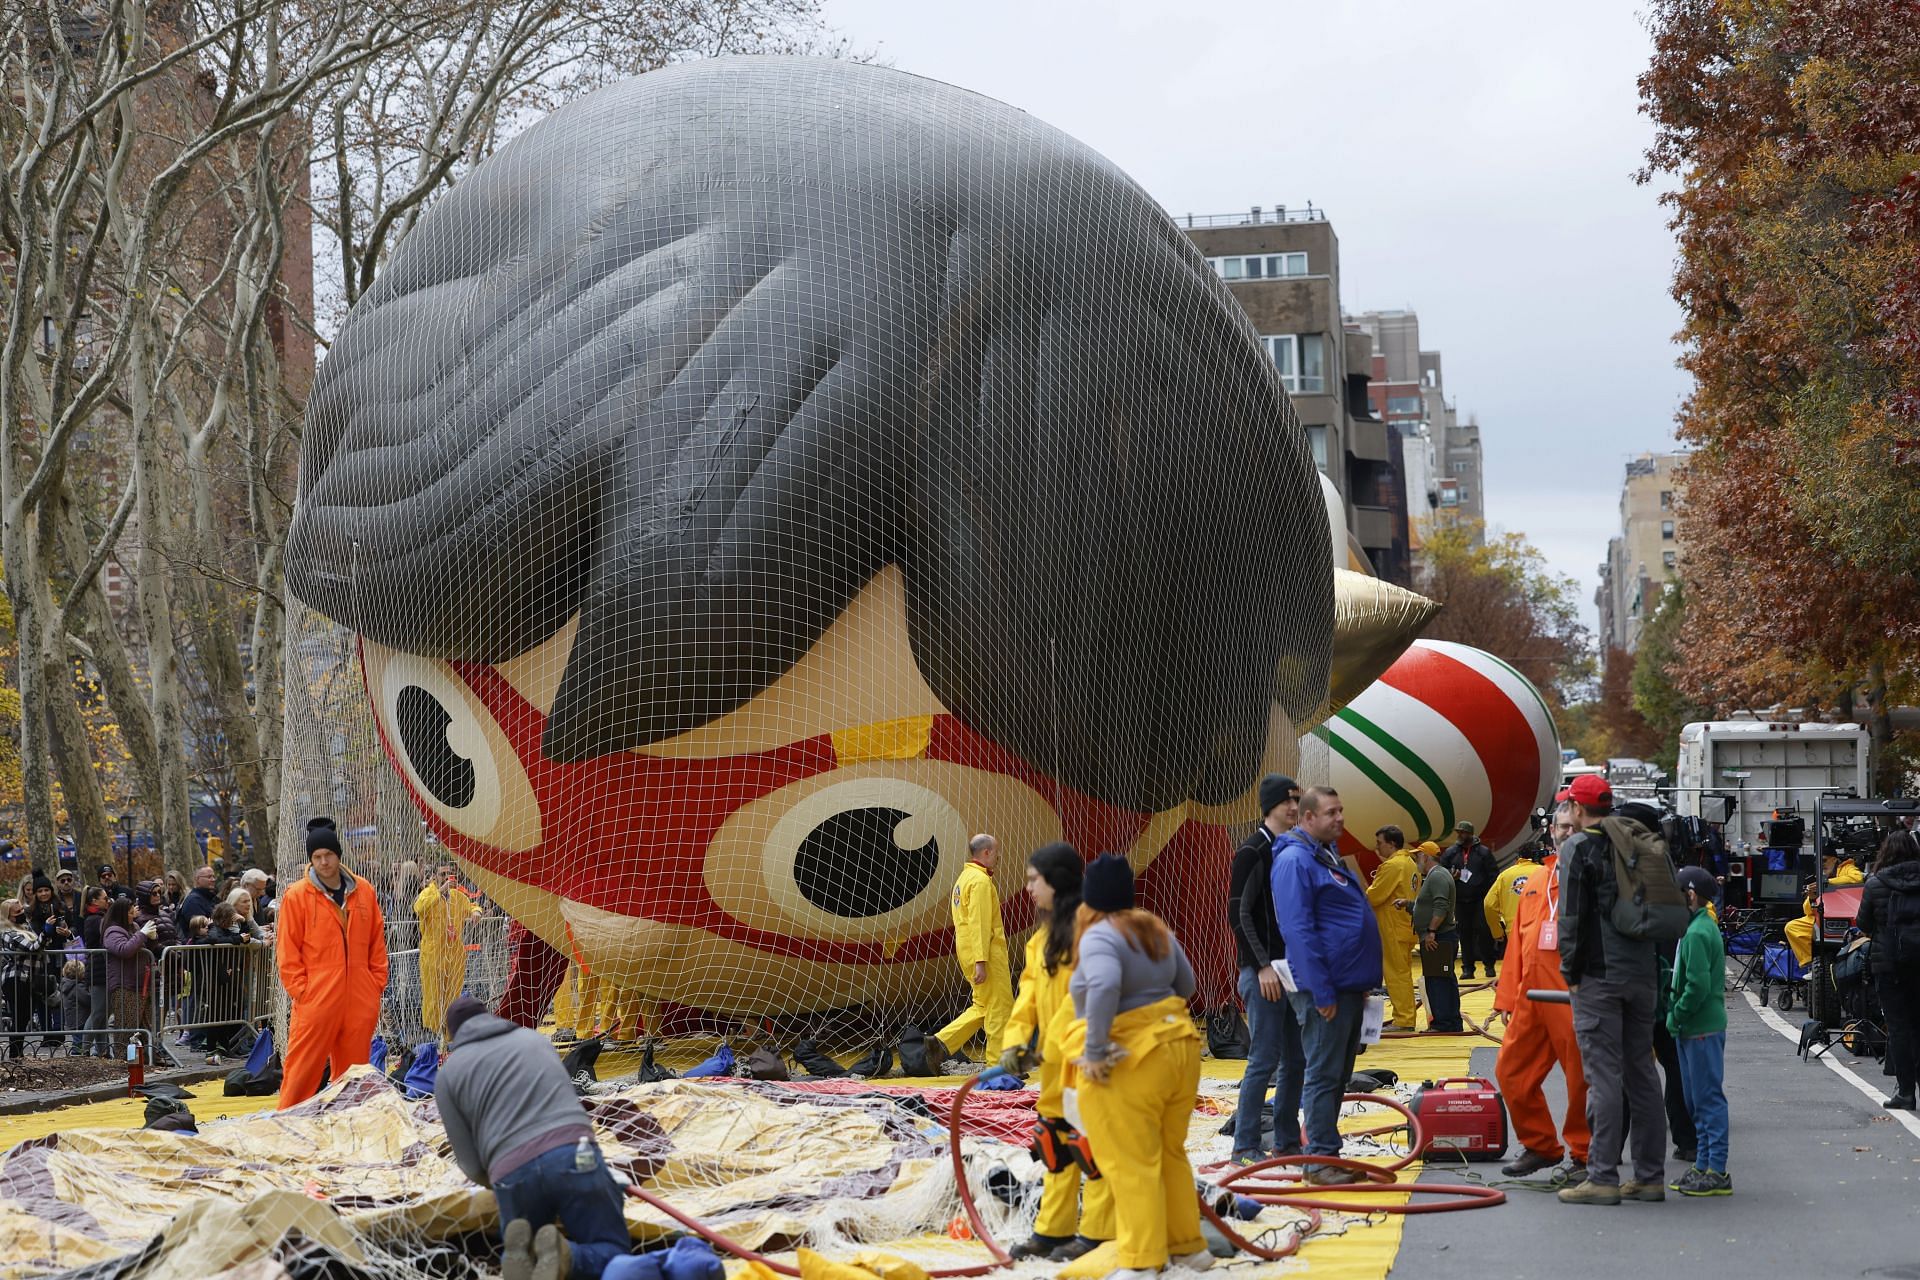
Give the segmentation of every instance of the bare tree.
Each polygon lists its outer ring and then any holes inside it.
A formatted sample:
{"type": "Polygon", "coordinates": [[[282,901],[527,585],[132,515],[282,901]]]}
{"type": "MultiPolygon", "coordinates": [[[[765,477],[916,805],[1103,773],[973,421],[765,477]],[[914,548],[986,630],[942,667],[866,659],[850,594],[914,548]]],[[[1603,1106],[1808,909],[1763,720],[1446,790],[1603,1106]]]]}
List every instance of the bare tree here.
{"type": "Polygon", "coordinates": [[[218,743],[257,859],[269,860],[279,801],[286,653],[281,554],[291,505],[299,424],[316,352],[433,197],[537,115],[596,85],[684,59],[728,52],[825,51],[815,0],[695,0],[554,5],[544,0],[176,0],[166,3],[0,0],[0,57],[9,91],[0,105],[0,254],[10,260],[0,293],[7,324],[0,356],[0,500],[6,524],[0,550],[16,622],[26,823],[35,855],[54,846],[48,764],[68,774],[86,762],[48,731],[71,696],[65,665],[78,652],[98,671],[170,867],[198,861],[191,826],[194,738],[218,743]],[[138,586],[130,637],[120,634],[102,588],[102,568],[118,558],[138,586]],[[109,484],[70,470],[78,440],[115,460],[109,484]]]}

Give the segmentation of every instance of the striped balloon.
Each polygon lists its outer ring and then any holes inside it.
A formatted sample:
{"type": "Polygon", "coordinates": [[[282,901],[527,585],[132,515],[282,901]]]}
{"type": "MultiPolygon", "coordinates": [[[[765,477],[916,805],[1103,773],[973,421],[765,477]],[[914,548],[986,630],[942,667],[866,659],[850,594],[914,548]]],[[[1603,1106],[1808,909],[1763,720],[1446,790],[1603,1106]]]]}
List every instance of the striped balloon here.
{"type": "Polygon", "coordinates": [[[1413,842],[1429,838],[1446,845],[1458,820],[1473,822],[1481,840],[1504,860],[1530,836],[1529,813],[1550,802],[1559,778],[1559,742],[1548,708],[1533,685],[1505,662],[1479,649],[1445,641],[1419,640],[1346,708],[1303,740],[1303,764],[1317,756],[1345,805],[1347,834],[1342,847],[1370,867],[1373,832],[1383,825],[1398,825],[1413,842]]]}

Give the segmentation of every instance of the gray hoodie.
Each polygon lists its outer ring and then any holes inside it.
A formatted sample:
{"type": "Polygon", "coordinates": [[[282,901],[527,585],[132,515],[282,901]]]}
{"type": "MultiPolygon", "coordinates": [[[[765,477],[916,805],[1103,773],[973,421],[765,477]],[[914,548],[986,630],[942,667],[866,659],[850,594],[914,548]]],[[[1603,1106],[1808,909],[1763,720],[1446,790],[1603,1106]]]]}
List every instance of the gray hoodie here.
{"type": "Polygon", "coordinates": [[[533,1158],[592,1135],[590,1120],[551,1043],[537,1032],[489,1014],[476,1014],[461,1025],[435,1081],[435,1102],[458,1165],[475,1183],[489,1186],[533,1158]]]}

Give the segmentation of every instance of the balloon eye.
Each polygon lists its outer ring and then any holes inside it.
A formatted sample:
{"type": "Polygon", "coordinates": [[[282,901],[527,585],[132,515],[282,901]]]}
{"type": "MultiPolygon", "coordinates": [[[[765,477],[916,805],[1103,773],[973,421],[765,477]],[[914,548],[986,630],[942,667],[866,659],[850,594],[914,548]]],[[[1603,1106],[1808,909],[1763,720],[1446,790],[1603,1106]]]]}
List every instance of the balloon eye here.
{"type": "Polygon", "coordinates": [[[862,918],[891,912],[913,901],[931,883],[940,861],[939,839],[901,808],[871,807],[840,811],[818,824],[801,840],[794,857],[793,874],[795,885],[810,904],[837,917],[862,918]]]}
{"type": "Polygon", "coordinates": [[[396,698],[395,715],[398,731],[416,776],[437,801],[451,809],[464,809],[473,802],[477,780],[474,762],[457,754],[447,738],[453,716],[431,692],[411,683],[400,690],[396,698]]]}
{"type": "Polygon", "coordinates": [[[421,808],[462,836],[494,850],[526,851],[541,842],[540,813],[528,773],[494,716],[468,682],[449,663],[362,643],[368,689],[387,751],[421,808]]]}

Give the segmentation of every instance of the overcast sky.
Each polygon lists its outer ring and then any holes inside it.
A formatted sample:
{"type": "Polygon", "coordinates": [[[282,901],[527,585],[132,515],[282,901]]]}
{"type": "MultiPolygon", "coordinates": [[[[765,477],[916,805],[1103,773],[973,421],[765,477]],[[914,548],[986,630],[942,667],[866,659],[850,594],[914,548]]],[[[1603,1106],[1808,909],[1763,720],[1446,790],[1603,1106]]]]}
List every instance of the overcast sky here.
{"type": "Polygon", "coordinates": [[[1577,578],[1589,626],[1598,565],[1616,525],[1625,460],[1672,446],[1672,418],[1688,382],[1674,364],[1678,311],[1668,295],[1674,247],[1654,190],[1632,183],[1651,129],[1637,110],[1635,83],[1650,49],[1635,3],[1613,0],[1574,5],[1417,0],[1218,0],[1202,7],[1135,0],[977,0],[965,5],[826,0],[826,20],[855,44],[898,67],[987,94],[1033,113],[1109,156],[1174,213],[1223,213],[1279,204],[1325,208],[1340,242],[1344,309],[1416,309],[1424,347],[1442,351],[1448,392],[1483,428],[1488,523],[1526,534],[1558,571],[1577,578]]]}

